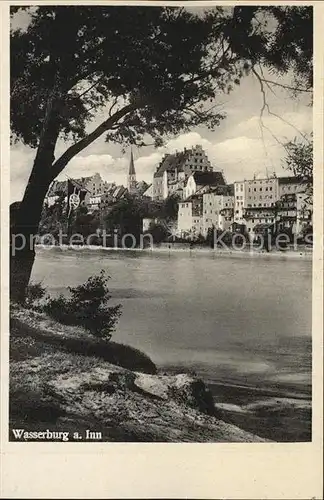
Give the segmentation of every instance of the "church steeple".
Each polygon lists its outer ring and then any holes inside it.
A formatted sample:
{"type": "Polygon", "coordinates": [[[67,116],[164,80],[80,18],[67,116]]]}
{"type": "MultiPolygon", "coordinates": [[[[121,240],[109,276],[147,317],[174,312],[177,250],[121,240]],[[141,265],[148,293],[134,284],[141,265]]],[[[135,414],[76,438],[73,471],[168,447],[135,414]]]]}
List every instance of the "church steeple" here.
{"type": "Polygon", "coordinates": [[[134,164],[134,162],[133,153],[131,149],[131,153],[130,160],[129,169],[127,181],[127,186],[128,190],[131,194],[132,191],[133,193],[136,188],[136,174],[134,164]]]}

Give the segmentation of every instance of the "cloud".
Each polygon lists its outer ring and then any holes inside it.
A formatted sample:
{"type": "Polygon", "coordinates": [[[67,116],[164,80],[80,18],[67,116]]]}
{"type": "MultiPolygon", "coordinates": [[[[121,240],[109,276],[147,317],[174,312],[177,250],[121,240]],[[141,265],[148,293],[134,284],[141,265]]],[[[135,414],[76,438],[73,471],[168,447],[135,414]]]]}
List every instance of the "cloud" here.
{"type": "MultiPolygon", "coordinates": [[[[92,154],[87,156],[78,156],[74,158],[59,176],[58,179],[63,179],[67,176],[72,177],[79,177],[92,175],[99,172],[104,180],[118,184],[126,185],[130,158],[129,154],[122,157],[114,157],[109,154],[102,154],[96,155],[92,154]]],[[[142,156],[134,160],[136,173],[138,179],[151,183],[153,174],[163,155],[162,152],[155,151],[151,154],[146,156],[142,156]]]]}
{"type": "Polygon", "coordinates": [[[248,119],[239,123],[232,131],[233,135],[239,135],[243,134],[251,138],[261,138],[261,127],[265,137],[270,137],[274,140],[273,136],[282,141],[289,141],[295,136],[302,134],[309,134],[312,130],[312,111],[309,107],[302,111],[304,112],[290,112],[279,114],[276,116],[265,113],[261,123],[260,116],[255,115],[248,119]]]}
{"type": "MultiPolygon", "coordinates": [[[[276,171],[277,174],[283,174],[282,161],[286,152],[278,142],[285,142],[298,135],[298,130],[305,134],[312,131],[312,109],[301,102],[283,96],[282,99],[276,99],[270,92],[267,98],[271,109],[282,118],[264,113],[263,122],[265,126],[262,140],[259,115],[262,104],[262,96],[258,85],[253,79],[247,78],[237,90],[232,93],[226,104],[227,117],[214,132],[201,127],[169,140],[164,147],[156,149],[150,148],[134,149],[135,167],[138,179],[151,183],[153,174],[165,153],[173,153],[200,144],[206,152],[214,168],[223,170],[228,182],[248,178],[259,172],[263,173],[276,171]]],[[[73,177],[87,176],[99,172],[106,181],[126,185],[130,151],[123,155],[121,145],[105,142],[105,138],[101,137],[73,159],[59,176],[64,179],[67,175],[73,177]]],[[[21,199],[28,180],[36,151],[19,144],[11,148],[11,201],[21,199]]],[[[70,145],[59,141],[56,155],[60,154],[70,145]]],[[[100,122],[99,115],[92,127],[100,122]]]]}

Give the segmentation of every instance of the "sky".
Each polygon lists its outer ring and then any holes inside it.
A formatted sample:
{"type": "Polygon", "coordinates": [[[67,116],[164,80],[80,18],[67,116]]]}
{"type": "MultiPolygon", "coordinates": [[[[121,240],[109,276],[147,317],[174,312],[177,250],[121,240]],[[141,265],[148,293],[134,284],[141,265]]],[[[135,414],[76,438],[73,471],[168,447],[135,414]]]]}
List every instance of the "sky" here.
{"type": "MultiPolygon", "coordinates": [[[[250,178],[254,175],[262,176],[274,172],[278,175],[287,175],[283,165],[285,152],[281,144],[299,136],[299,132],[306,134],[312,132],[312,109],[308,104],[307,96],[302,96],[298,99],[292,99],[287,91],[279,87],[273,87],[275,94],[266,88],[267,99],[271,112],[275,113],[278,117],[264,113],[263,122],[267,129],[263,129],[263,137],[260,125],[260,112],[263,102],[259,83],[253,75],[244,78],[234,91],[227,95],[221,96],[222,108],[226,115],[214,132],[210,131],[203,127],[194,128],[189,132],[168,139],[164,147],[156,149],[152,147],[133,148],[137,180],[144,180],[150,184],[153,174],[165,153],[173,153],[198,144],[202,145],[215,170],[222,170],[228,183],[250,178]]],[[[124,154],[120,145],[105,142],[104,137],[101,137],[78,155],[73,158],[58,178],[87,176],[99,172],[104,180],[126,185],[130,154],[129,148],[124,154]]],[[[10,169],[11,173],[11,202],[16,201],[22,198],[31,170],[36,151],[19,143],[11,147],[10,169]]],[[[56,156],[60,155],[71,144],[58,141],[56,156]]],[[[95,128],[104,118],[103,112],[90,124],[89,131],[95,128]]],[[[270,79],[286,84],[290,83],[289,76],[278,81],[272,74],[270,79]]]]}

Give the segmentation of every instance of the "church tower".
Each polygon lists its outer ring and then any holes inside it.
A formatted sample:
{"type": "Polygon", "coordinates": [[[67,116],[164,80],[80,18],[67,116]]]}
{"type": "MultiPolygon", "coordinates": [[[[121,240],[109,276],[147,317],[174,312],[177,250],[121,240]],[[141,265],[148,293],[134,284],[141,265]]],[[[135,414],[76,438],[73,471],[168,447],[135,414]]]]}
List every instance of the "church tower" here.
{"type": "Polygon", "coordinates": [[[130,160],[128,176],[127,181],[127,187],[129,192],[132,193],[136,190],[136,176],[134,164],[133,153],[131,149],[131,156],[130,160]]]}

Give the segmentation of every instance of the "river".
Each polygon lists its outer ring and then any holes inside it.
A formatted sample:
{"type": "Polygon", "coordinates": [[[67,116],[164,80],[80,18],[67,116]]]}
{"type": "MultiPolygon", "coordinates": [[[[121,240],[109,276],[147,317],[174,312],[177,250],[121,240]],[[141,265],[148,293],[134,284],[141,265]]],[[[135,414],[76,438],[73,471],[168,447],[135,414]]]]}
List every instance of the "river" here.
{"type": "Polygon", "coordinates": [[[50,293],[54,294],[66,291],[66,287],[79,284],[104,268],[111,277],[109,284],[113,303],[122,303],[123,312],[113,337],[115,341],[131,345],[145,352],[161,368],[170,371],[193,371],[204,378],[213,390],[216,406],[225,419],[277,441],[304,441],[310,439],[311,425],[311,310],[312,264],[306,260],[263,258],[232,258],[203,253],[190,254],[179,252],[156,253],[129,251],[40,249],[37,254],[32,277],[32,281],[42,281],[50,293]]]}

